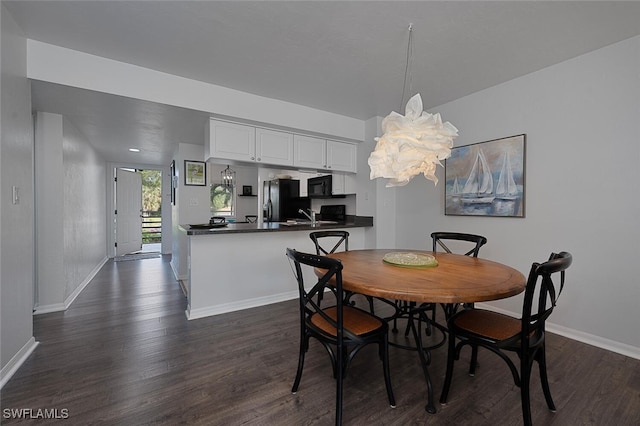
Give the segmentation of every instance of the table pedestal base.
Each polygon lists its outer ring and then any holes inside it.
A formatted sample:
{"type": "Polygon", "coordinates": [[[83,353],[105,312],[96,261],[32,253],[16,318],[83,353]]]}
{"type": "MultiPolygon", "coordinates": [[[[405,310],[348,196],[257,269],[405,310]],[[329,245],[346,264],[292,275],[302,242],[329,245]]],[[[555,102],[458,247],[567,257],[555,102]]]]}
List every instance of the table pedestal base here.
{"type": "MultiPolygon", "coordinates": [[[[437,411],[434,404],[433,389],[428,370],[428,366],[431,359],[430,350],[440,347],[447,341],[448,333],[446,328],[437,323],[427,316],[424,305],[417,306],[416,303],[411,302],[400,305],[397,303],[393,305],[396,310],[395,314],[389,318],[385,318],[387,322],[394,321],[400,318],[406,318],[408,322],[405,331],[405,337],[411,331],[414,341],[415,347],[397,343],[389,342],[390,345],[403,349],[417,351],[427,386],[427,404],[424,409],[431,414],[435,414],[437,411]],[[439,332],[442,334],[442,339],[431,345],[425,347],[422,335],[423,331],[422,326],[423,323],[432,327],[432,333],[439,332]]],[[[394,328],[394,332],[397,332],[397,328],[394,328]]],[[[384,301],[390,304],[390,302],[384,301]]]]}

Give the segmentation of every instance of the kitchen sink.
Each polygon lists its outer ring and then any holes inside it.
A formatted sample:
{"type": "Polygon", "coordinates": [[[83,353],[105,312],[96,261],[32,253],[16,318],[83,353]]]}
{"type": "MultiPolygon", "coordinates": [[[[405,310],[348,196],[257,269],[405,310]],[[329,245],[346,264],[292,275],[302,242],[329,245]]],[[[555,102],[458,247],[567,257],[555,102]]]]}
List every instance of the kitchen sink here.
{"type": "MultiPolygon", "coordinates": [[[[281,225],[290,226],[311,226],[311,221],[307,220],[291,220],[284,222],[280,222],[281,225]]],[[[317,220],[316,222],[316,226],[321,225],[333,224],[337,224],[338,222],[337,221],[323,220],[317,220]]]]}

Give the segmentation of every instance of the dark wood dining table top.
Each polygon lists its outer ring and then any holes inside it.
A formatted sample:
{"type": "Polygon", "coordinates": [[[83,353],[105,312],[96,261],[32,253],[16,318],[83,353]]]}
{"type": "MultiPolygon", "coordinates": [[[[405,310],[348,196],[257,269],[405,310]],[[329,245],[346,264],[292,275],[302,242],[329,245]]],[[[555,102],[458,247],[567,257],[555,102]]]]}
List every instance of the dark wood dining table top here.
{"type": "Polygon", "coordinates": [[[525,276],[515,269],[503,264],[485,259],[455,254],[407,249],[372,249],[368,250],[354,250],[329,254],[330,257],[340,259],[343,265],[342,277],[344,289],[357,293],[389,299],[395,299],[418,302],[451,303],[470,303],[501,299],[516,295],[524,291],[526,282],[525,276]],[[437,267],[415,268],[398,266],[383,262],[384,255],[391,252],[408,252],[434,255],[438,263],[437,267]]]}

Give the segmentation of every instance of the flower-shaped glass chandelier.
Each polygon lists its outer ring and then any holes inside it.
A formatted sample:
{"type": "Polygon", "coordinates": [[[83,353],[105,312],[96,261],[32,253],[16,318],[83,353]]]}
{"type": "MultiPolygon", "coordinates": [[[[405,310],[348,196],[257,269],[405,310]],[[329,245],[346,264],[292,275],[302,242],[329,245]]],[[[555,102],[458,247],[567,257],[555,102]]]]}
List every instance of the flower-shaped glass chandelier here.
{"type": "MultiPolygon", "coordinates": [[[[416,94],[410,98],[406,105],[404,116],[393,111],[383,119],[381,127],[383,135],[374,139],[378,142],[368,161],[371,170],[370,179],[382,177],[389,179],[386,187],[404,186],[415,176],[421,173],[428,179],[437,184],[438,180],[435,174],[437,164],[442,166],[441,161],[449,157],[453,146],[453,140],[458,134],[458,130],[449,122],[443,123],[439,114],[431,114],[424,111],[420,94],[416,94]]],[[[409,25],[409,42],[407,52],[407,62],[404,85],[406,87],[412,53],[412,26],[409,25]]],[[[404,87],[402,100],[404,101],[404,87]]]]}

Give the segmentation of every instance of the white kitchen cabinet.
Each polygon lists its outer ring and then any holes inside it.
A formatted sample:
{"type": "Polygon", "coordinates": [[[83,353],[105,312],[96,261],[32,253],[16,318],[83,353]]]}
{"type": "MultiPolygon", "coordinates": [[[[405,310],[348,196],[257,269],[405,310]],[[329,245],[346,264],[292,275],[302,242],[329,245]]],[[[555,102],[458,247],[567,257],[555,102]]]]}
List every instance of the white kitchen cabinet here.
{"type": "Polygon", "coordinates": [[[205,160],[212,158],[219,160],[232,160],[253,163],[260,163],[283,166],[293,166],[293,134],[234,123],[210,119],[205,146],[205,160]]]}
{"type": "Polygon", "coordinates": [[[326,140],[326,146],[327,168],[334,171],[356,172],[357,150],[357,146],[353,144],[329,140],[326,140]]]}
{"type": "Polygon", "coordinates": [[[346,173],[334,172],[332,175],[332,195],[341,195],[356,194],[356,182],[355,175],[350,173],[346,173]]]}
{"type": "Polygon", "coordinates": [[[315,169],[326,169],[326,141],[327,140],[313,137],[298,135],[294,135],[294,166],[315,169]]]}
{"type": "Polygon", "coordinates": [[[333,173],[332,176],[332,195],[344,195],[345,193],[345,177],[344,173],[333,173]]]}
{"type": "Polygon", "coordinates": [[[255,127],[222,121],[210,120],[207,128],[208,132],[205,142],[205,160],[210,158],[234,160],[251,162],[255,161],[255,127]]]}
{"type": "Polygon", "coordinates": [[[256,128],[255,142],[256,162],[274,165],[294,166],[294,134],[283,132],[260,128],[256,128]]]}
{"type": "Polygon", "coordinates": [[[355,144],[319,138],[241,124],[211,119],[206,129],[205,152],[205,160],[230,160],[271,165],[356,173],[357,148],[355,144]]]}
{"type": "Polygon", "coordinates": [[[294,135],[294,166],[324,170],[351,172],[356,173],[356,164],[357,146],[353,144],[299,135],[294,135]]]}

